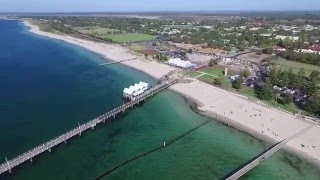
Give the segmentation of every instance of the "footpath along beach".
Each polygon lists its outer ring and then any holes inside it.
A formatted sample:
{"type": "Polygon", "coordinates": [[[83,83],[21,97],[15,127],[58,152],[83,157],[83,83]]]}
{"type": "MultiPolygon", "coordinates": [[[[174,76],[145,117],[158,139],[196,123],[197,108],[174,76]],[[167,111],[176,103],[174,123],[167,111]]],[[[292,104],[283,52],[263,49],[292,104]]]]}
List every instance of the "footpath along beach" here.
{"type": "MultiPolygon", "coordinates": [[[[251,100],[245,97],[235,94],[229,92],[210,85],[194,79],[193,78],[191,83],[176,84],[170,88],[172,90],[191,100],[196,104],[199,113],[220,121],[241,131],[248,133],[258,139],[271,142],[277,142],[290,137],[310,125],[315,123],[309,120],[300,119],[293,115],[271,107],[259,102],[251,100]]],[[[53,34],[52,33],[40,31],[38,26],[34,25],[26,19],[23,23],[30,28],[30,32],[40,35],[61,40],[70,43],[78,45],[101,55],[107,59],[115,61],[120,61],[137,57],[129,51],[129,50],[119,45],[94,42],[87,40],[79,39],[69,36],[53,34]]],[[[289,142],[285,149],[292,152],[314,164],[320,166],[320,142],[318,139],[320,136],[320,127],[316,124],[313,128],[289,142]]],[[[157,79],[158,79],[175,69],[172,67],[154,62],[148,61],[138,57],[137,60],[123,62],[123,64],[143,72],[157,79]]]]}

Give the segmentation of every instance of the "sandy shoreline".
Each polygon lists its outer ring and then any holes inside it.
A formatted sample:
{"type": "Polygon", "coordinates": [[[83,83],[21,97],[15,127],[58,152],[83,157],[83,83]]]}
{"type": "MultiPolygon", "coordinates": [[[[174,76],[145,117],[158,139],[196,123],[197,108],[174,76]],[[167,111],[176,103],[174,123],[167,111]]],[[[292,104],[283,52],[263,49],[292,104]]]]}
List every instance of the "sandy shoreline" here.
{"type": "MultiPolygon", "coordinates": [[[[186,84],[178,84],[171,87],[170,89],[195,102],[198,106],[199,113],[213,118],[239,130],[247,133],[258,139],[270,142],[280,141],[293,135],[311,124],[311,121],[303,120],[297,118],[293,115],[267,106],[258,102],[251,101],[239,95],[236,95],[199,81],[194,79],[193,82],[186,84]]],[[[108,59],[115,61],[119,61],[127,59],[136,58],[129,50],[119,45],[100,43],[75,38],[70,36],[58,35],[46,32],[40,31],[38,27],[25,20],[24,24],[29,27],[31,32],[44,36],[61,40],[70,43],[75,44],[97,53],[108,59]]],[[[317,137],[320,137],[320,127],[315,125],[312,129],[289,142],[286,147],[289,152],[293,152],[299,156],[320,167],[320,142],[317,137]]],[[[174,68],[154,62],[143,60],[143,57],[138,57],[138,60],[124,62],[123,64],[143,72],[157,79],[162,77],[174,68]]]]}

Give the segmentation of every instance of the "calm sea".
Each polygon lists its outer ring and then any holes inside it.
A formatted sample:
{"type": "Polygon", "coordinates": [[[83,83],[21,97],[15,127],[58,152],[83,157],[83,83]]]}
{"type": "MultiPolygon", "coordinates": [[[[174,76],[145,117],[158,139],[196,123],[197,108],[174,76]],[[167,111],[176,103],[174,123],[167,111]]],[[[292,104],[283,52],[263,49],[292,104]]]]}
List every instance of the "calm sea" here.
{"type": "MultiPolygon", "coordinates": [[[[94,117],[122,104],[122,93],[123,88],[141,80],[154,84],[155,80],[137,71],[121,65],[116,65],[100,68],[99,63],[103,62],[100,56],[77,46],[32,34],[20,21],[8,21],[0,20],[0,157],[2,162],[7,158],[9,159],[75,127],[79,123],[83,123],[94,117]]],[[[103,125],[78,137],[59,147],[53,149],[51,153],[45,153],[29,162],[13,170],[13,174],[1,175],[0,179],[17,179],[22,180],[49,179],[93,179],[104,171],[132,157],[155,147],[193,128],[209,119],[193,112],[183,98],[172,92],[166,91],[157,95],[142,105],[134,108],[112,122],[103,125]]],[[[267,148],[268,144],[261,142],[243,133],[213,121],[202,127],[166,148],[143,157],[119,168],[104,178],[106,179],[219,179],[267,148]]],[[[243,179],[320,179],[319,170],[305,162],[287,153],[281,151],[246,175],[243,179]]]]}

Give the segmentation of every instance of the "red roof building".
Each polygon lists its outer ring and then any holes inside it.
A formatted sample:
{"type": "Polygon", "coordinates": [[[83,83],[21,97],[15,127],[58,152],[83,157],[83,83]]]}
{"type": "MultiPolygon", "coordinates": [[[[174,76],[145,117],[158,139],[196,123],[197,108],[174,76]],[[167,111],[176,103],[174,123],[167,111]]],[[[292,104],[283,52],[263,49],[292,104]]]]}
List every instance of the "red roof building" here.
{"type": "Polygon", "coordinates": [[[320,45],[315,45],[310,48],[310,49],[316,51],[320,51],[320,45]]]}

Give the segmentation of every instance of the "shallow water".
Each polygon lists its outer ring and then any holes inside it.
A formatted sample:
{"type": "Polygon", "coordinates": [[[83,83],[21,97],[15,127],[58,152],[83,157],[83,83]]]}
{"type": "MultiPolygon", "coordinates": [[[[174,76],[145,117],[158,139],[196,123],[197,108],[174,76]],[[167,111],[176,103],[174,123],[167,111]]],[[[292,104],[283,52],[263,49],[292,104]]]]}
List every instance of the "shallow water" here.
{"type": "MultiPolygon", "coordinates": [[[[16,21],[0,21],[1,34],[0,49],[0,111],[1,115],[0,124],[0,157],[6,157],[11,158],[72,128],[123,103],[121,97],[123,88],[141,80],[151,83],[156,83],[153,79],[137,71],[121,65],[116,65],[105,67],[98,66],[102,61],[100,56],[76,46],[29,33],[23,23],[16,21]]],[[[89,131],[65,144],[53,149],[52,153],[45,153],[34,159],[32,163],[28,162],[14,170],[12,175],[7,174],[0,177],[0,179],[93,179],[104,171],[126,160],[151,149],[185,132],[210,119],[201,116],[195,113],[189,108],[184,99],[172,92],[165,91],[127,112],[113,121],[89,131]]],[[[269,146],[243,133],[213,121],[163,149],[136,160],[119,168],[104,178],[106,179],[219,179],[261,152],[269,146]]],[[[319,170],[300,160],[284,152],[280,152],[260,165],[242,179],[320,179],[319,170]]]]}

